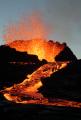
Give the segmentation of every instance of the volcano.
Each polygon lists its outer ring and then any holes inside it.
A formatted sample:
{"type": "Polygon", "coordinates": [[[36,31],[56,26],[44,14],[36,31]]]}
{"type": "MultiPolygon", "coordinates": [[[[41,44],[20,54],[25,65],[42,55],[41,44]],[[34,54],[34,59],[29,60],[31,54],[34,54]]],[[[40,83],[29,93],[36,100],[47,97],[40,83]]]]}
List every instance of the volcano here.
{"type": "MultiPolygon", "coordinates": [[[[77,59],[77,58],[72,51],[67,45],[66,43],[62,43],[62,44],[56,41],[50,40],[49,41],[40,39],[34,39],[30,40],[17,40],[5,45],[0,46],[0,92],[1,96],[2,106],[6,106],[3,104],[8,104],[13,107],[13,103],[16,107],[20,105],[23,110],[24,108],[24,104],[28,107],[27,105],[36,105],[34,109],[38,110],[37,104],[42,110],[51,109],[56,110],[56,108],[60,107],[60,109],[64,111],[67,107],[68,110],[72,108],[72,112],[76,110],[77,109],[80,113],[81,103],[81,69],[80,71],[81,65],[81,60],[77,59]],[[52,107],[50,109],[49,105],[50,106],[52,107]]],[[[7,113],[10,110],[8,109],[7,113]]],[[[32,107],[28,108],[31,109],[31,108],[32,107]]]]}

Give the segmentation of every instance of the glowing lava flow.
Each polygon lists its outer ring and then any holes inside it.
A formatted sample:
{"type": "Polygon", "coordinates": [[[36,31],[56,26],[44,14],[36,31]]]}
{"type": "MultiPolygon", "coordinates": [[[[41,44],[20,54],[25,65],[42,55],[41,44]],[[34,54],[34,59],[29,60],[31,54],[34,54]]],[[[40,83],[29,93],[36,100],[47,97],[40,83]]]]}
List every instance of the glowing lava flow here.
{"type": "Polygon", "coordinates": [[[33,102],[34,104],[35,100],[39,100],[40,102],[40,99],[46,100],[45,99],[41,93],[38,93],[38,87],[39,89],[42,85],[41,79],[43,78],[50,77],[51,74],[67,66],[68,62],[57,62],[55,63],[49,63],[44,65],[39,68],[34,72],[30,75],[27,76],[27,79],[26,79],[21,83],[5,89],[5,90],[2,91],[4,95],[4,96],[7,100],[16,102],[17,103],[30,103],[27,101],[31,101],[32,99],[32,104],[33,102]],[[31,98],[30,99],[30,100],[27,99],[31,98]]]}
{"type": "Polygon", "coordinates": [[[27,76],[27,80],[26,78],[22,83],[11,86],[13,87],[6,88],[6,89],[1,91],[1,93],[3,93],[5,98],[10,101],[18,103],[27,104],[41,104],[45,105],[58,106],[62,106],[75,107],[79,108],[81,107],[81,103],[79,102],[71,101],[62,99],[54,98],[53,97],[52,101],[49,101],[49,99],[44,97],[43,96],[41,93],[38,93],[38,87],[39,89],[42,85],[41,79],[43,78],[50,77],[51,74],[67,66],[68,62],[60,62],[56,63],[50,63],[46,64],[39,68],[34,72],[30,75],[27,76]]]}
{"type": "MultiPolygon", "coordinates": [[[[47,105],[62,106],[79,107],[81,107],[81,103],[76,102],[72,101],[63,100],[59,99],[55,99],[50,102],[48,98],[44,98],[44,97],[40,92],[39,94],[38,87],[39,89],[43,85],[41,81],[43,78],[50,77],[51,74],[67,66],[68,62],[57,62],[55,61],[55,57],[62,51],[63,51],[66,46],[65,44],[61,44],[58,42],[50,41],[52,40],[47,41],[45,40],[47,35],[51,34],[49,32],[50,27],[47,28],[45,25],[37,15],[32,15],[34,16],[30,16],[28,20],[24,21],[22,19],[16,24],[14,24],[7,26],[5,33],[3,37],[5,39],[6,43],[6,45],[10,46],[11,48],[15,48],[17,51],[26,52],[29,54],[37,55],[40,60],[44,59],[47,60],[48,63],[42,66],[35,71],[30,75],[27,75],[27,77],[22,83],[14,85],[10,87],[0,91],[0,93],[2,93],[7,100],[17,103],[28,104],[28,103],[41,104],[47,105]],[[26,21],[30,20],[29,21],[29,22],[26,21]],[[17,41],[14,41],[15,40],[17,41]]],[[[22,62],[19,64],[23,64],[22,62]]],[[[28,63],[23,63],[26,64],[28,63]]],[[[15,62],[14,63],[15,65],[15,62]]]]}

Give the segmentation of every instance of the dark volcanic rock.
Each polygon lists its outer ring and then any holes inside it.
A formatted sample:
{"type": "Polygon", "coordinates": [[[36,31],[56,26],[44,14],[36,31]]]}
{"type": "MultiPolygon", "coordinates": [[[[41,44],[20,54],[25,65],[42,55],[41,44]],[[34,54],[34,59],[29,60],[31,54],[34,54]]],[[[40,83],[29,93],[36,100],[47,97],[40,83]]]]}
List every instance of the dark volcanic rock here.
{"type": "Polygon", "coordinates": [[[76,61],[77,59],[73,52],[71,50],[66,44],[67,43],[64,43],[65,47],[63,51],[60,52],[60,54],[58,54],[55,58],[56,61],[76,61]]]}
{"type": "Polygon", "coordinates": [[[30,55],[26,53],[28,52],[21,52],[17,51],[13,48],[8,47],[10,46],[8,46],[4,45],[0,46],[0,62],[3,62],[1,63],[6,62],[33,62],[31,63],[35,62],[33,63],[40,62],[38,59],[39,58],[35,55],[30,55]]]}
{"type": "MultiPolygon", "coordinates": [[[[62,52],[57,56],[56,55],[56,60],[59,61],[65,61],[69,60],[72,61],[67,67],[53,74],[49,77],[44,79],[42,79],[43,85],[40,89],[40,93],[41,91],[43,93],[45,97],[55,97],[53,96],[67,98],[72,98],[76,99],[81,98],[80,91],[81,93],[81,69],[80,71],[81,65],[81,60],[77,60],[76,56],[73,53],[67,45],[64,46],[66,46],[62,52]]],[[[40,61],[36,55],[30,55],[25,52],[20,52],[15,50],[15,49],[8,47],[10,46],[4,45],[2,46],[0,46],[0,89],[3,89],[3,87],[8,86],[10,86],[16,83],[19,83],[23,81],[27,76],[27,74],[30,74],[38,68],[44,64],[48,62],[45,60],[40,61]]]]}
{"type": "Polygon", "coordinates": [[[11,86],[13,84],[22,82],[26,77],[28,73],[29,74],[30,74],[42,65],[48,62],[45,61],[47,60],[44,60],[40,61],[36,55],[30,55],[25,52],[20,52],[15,50],[15,49],[8,47],[10,46],[2,45],[4,46],[0,46],[0,89],[3,89],[3,87],[11,86]]]}
{"type": "Polygon", "coordinates": [[[6,119],[11,120],[53,120],[51,119],[56,120],[80,120],[81,118],[81,109],[75,108],[64,107],[50,106],[43,105],[37,104],[38,105],[32,104],[16,104],[4,102],[3,101],[2,105],[0,101],[0,114],[1,112],[0,117],[3,119],[5,119],[6,116],[6,119]]]}
{"type": "Polygon", "coordinates": [[[68,66],[56,72],[49,77],[44,79],[42,79],[43,86],[39,89],[40,93],[41,91],[42,93],[45,97],[51,98],[49,97],[54,97],[67,99],[81,101],[81,60],[77,60],[75,63],[75,61],[70,63],[69,64],[68,66]]]}

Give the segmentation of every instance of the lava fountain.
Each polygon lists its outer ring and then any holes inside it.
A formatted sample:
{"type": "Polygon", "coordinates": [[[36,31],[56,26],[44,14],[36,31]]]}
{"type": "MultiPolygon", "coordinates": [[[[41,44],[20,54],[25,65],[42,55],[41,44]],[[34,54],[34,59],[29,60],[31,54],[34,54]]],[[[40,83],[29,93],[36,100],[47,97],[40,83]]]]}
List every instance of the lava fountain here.
{"type": "Polygon", "coordinates": [[[26,18],[21,18],[17,23],[9,25],[5,28],[5,32],[3,36],[4,39],[8,45],[12,48],[14,48],[19,51],[26,52],[29,54],[32,54],[37,55],[40,60],[45,59],[49,62],[54,62],[54,60],[55,56],[59,54],[64,48],[66,46],[63,44],[58,43],[60,42],[54,42],[51,40],[49,41],[48,42],[46,37],[47,37],[51,34],[52,30],[53,29],[49,26],[51,25],[46,25],[46,24],[42,19],[41,15],[38,13],[39,14],[35,14],[37,13],[33,14],[28,18],[24,17],[26,18]]]}
{"type": "Polygon", "coordinates": [[[11,48],[15,48],[17,51],[26,52],[29,54],[32,54],[37,55],[40,60],[44,59],[48,61],[49,62],[54,62],[55,61],[54,57],[55,59],[55,56],[59,54],[65,47],[65,45],[63,44],[58,43],[60,42],[54,42],[50,40],[50,41],[45,40],[41,39],[31,39],[33,40],[21,41],[23,40],[19,41],[20,40],[16,41],[15,41],[9,44],[9,45],[11,48]]]}

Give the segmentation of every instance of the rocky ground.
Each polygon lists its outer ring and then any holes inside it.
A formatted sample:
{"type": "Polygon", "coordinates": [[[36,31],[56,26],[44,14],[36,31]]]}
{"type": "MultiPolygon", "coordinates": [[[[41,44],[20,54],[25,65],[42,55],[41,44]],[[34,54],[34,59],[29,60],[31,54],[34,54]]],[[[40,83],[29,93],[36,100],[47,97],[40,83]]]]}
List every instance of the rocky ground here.
{"type": "Polygon", "coordinates": [[[4,119],[13,120],[32,120],[30,119],[35,120],[35,119],[42,120],[48,120],[52,119],[57,120],[80,120],[81,118],[81,109],[79,108],[64,107],[50,106],[43,105],[37,104],[38,105],[33,104],[29,104],[25,105],[26,104],[22,105],[24,104],[16,104],[5,101],[1,101],[3,102],[0,102],[0,118],[4,119]]]}

